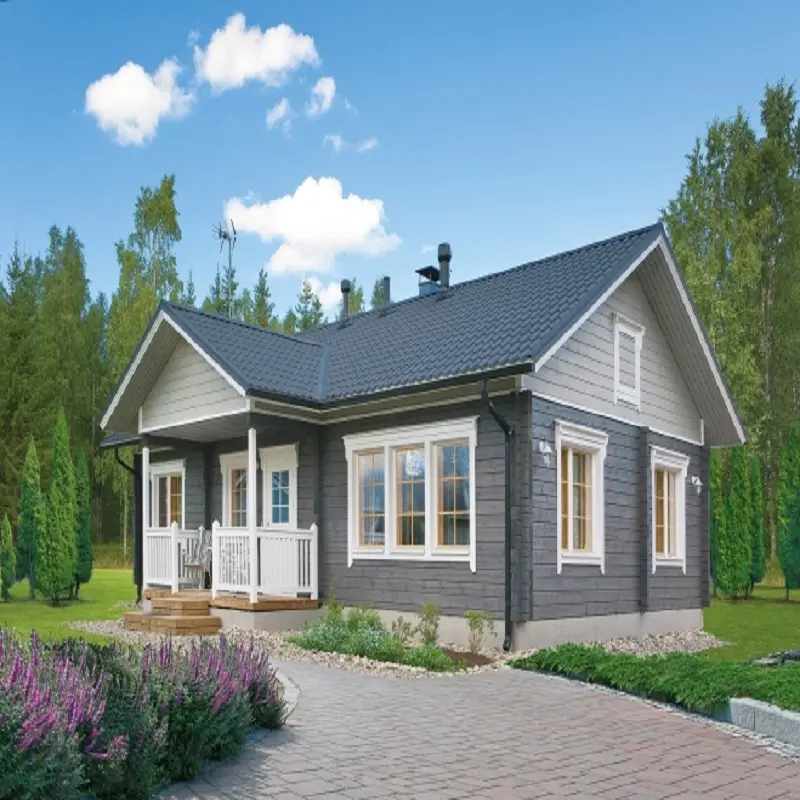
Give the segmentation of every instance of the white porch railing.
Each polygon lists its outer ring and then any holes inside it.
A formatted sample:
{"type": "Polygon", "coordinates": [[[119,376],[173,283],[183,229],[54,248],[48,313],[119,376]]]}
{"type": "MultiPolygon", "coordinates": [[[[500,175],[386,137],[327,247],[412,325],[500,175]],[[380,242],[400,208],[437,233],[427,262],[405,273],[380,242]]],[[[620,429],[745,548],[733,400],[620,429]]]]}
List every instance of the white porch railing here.
{"type": "Polygon", "coordinates": [[[176,522],[169,527],[144,530],[143,557],[144,574],[143,579],[144,586],[166,586],[176,593],[182,583],[192,582],[195,578],[185,567],[186,558],[191,549],[190,543],[196,541],[200,535],[199,530],[180,530],[176,522]]]}
{"type": "MultiPolygon", "coordinates": [[[[258,556],[255,564],[257,572],[255,583],[259,594],[290,596],[305,594],[312,598],[318,598],[318,534],[316,524],[307,529],[292,530],[268,528],[257,528],[256,535],[258,556]]],[[[250,569],[250,531],[244,528],[223,528],[216,521],[212,527],[212,597],[216,598],[219,592],[250,593],[252,584],[250,569]]]]}

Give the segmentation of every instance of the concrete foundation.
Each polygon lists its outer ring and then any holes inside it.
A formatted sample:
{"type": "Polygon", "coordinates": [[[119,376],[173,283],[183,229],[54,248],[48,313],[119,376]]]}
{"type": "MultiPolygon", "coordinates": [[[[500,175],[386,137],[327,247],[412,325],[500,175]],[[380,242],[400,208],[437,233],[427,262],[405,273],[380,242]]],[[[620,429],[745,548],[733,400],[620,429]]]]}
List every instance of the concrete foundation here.
{"type": "Polygon", "coordinates": [[[291,610],[256,612],[211,607],[210,611],[211,615],[220,618],[223,630],[235,628],[258,631],[282,631],[299,630],[304,622],[320,619],[325,613],[324,608],[303,610],[291,610]]]}

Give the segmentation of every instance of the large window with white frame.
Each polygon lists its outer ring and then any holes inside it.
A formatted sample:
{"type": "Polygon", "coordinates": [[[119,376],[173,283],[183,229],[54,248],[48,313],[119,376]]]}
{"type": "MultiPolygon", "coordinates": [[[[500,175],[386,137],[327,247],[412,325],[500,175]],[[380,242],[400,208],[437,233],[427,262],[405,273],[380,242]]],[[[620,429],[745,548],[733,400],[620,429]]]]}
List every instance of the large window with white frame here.
{"type": "Polygon", "coordinates": [[[651,447],[651,488],[650,493],[652,509],[652,570],[655,574],[657,567],[677,567],[686,572],[686,483],[690,458],[686,455],[659,447],[651,447]]]}
{"type": "Polygon", "coordinates": [[[151,507],[150,512],[150,528],[168,529],[174,521],[180,529],[184,527],[185,513],[185,462],[180,460],[150,464],[151,507]]]}
{"type": "Polygon", "coordinates": [[[247,488],[248,458],[247,452],[220,455],[220,461],[222,476],[222,526],[227,527],[247,528],[248,524],[247,515],[247,488]]]}
{"type": "Polygon", "coordinates": [[[290,445],[262,448],[259,452],[262,475],[263,519],[262,526],[267,527],[279,527],[297,529],[297,473],[298,455],[297,444],[290,445]]]}
{"type": "Polygon", "coordinates": [[[621,315],[613,313],[614,368],[614,401],[616,405],[622,402],[639,408],[641,400],[641,351],[645,331],[644,327],[621,315]]]}
{"type": "Polygon", "coordinates": [[[472,570],[476,570],[475,551],[475,450],[477,443],[477,417],[381,430],[344,437],[348,466],[348,564],[357,559],[383,559],[448,560],[469,562],[472,570]]]}
{"type": "Polygon", "coordinates": [[[555,427],[556,477],[557,492],[556,497],[558,534],[557,555],[557,572],[561,573],[563,564],[598,565],[603,573],[605,568],[604,525],[604,464],[608,438],[607,433],[557,420],[555,427]]]}

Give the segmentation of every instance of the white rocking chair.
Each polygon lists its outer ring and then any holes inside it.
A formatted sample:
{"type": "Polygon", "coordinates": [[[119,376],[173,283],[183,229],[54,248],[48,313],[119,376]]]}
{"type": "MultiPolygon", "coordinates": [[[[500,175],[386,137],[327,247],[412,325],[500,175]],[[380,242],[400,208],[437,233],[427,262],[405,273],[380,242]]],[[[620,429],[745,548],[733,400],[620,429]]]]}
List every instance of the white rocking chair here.
{"type": "Polygon", "coordinates": [[[197,573],[197,588],[205,589],[205,575],[210,572],[212,551],[211,531],[200,525],[197,537],[189,540],[184,560],[184,571],[189,574],[197,573]]]}

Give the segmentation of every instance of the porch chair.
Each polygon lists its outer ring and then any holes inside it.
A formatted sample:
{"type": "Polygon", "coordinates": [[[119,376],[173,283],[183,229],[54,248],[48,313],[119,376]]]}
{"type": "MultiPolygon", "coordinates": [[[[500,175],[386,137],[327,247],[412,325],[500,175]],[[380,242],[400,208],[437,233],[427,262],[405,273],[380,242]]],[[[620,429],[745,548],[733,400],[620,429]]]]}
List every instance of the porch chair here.
{"type": "Polygon", "coordinates": [[[197,537],[189,540],[184,561],[184,571],[188,574],[198,573],[198,589],[205,589],[205,577],[211,567],[212,547],[211,530],[200,525],[197,537]]]}

